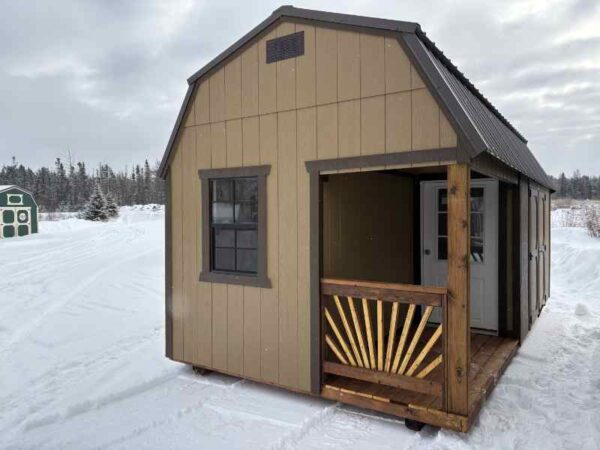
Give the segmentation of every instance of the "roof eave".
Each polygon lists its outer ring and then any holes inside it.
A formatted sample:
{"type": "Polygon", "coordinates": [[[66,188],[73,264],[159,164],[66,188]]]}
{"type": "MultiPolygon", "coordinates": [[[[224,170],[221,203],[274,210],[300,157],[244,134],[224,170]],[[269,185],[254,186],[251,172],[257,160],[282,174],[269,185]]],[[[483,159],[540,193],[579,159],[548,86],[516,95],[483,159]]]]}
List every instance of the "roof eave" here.
{"type": "Polygon", "coordinates": [[[166,179],[167,170],[170,157],[174,145],[177,138],[178,132],[186,113],[194,89],[194,85],[189,85],[177,118],[173,128],[164,154],[159,167],[158,174],[161,179],[166,179]]]}

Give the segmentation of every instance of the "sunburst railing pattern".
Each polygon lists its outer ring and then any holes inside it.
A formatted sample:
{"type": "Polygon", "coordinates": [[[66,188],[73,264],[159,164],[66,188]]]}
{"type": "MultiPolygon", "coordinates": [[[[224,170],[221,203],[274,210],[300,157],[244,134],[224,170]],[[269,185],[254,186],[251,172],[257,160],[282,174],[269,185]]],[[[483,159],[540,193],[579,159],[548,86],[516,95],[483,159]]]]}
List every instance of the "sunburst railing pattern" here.
{"type": "MultiPolygon", "coordinates": [[[[439,385],[434,391],[442,395],[444,381],[443,370],[445,348],[444,329],[445,308],[447,296],[445,288],[345,280],[323,279],[321,283],[324,343],[331,352],[326,352],[324,371],[351,378],[423,392],[424,384],[414,380],[424,380],[437,369],[442,376],[437,376],[434,384],[439,385]],[[441,308],[442,323],[432,325],[429,321],[435,308],[441,308]]],[[[431,382],[426,392],[431,394],[431,382]]]]}

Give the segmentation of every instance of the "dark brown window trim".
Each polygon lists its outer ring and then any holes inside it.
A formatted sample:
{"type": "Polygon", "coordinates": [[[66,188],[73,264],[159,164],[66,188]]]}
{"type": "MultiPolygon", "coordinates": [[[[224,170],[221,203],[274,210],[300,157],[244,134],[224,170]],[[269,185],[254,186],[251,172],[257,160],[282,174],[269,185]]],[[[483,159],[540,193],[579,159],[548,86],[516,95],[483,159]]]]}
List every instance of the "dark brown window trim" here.
{"type": "Polygon", "coordinates": [[[267,288],[272,287],[267,275],[267,190],[266,179],[271,170],[269,165],[245,167],[216,169],[202,169],[198,171],[202,190],[201,206],[202,254],[202,267],[199,276],[199,281],[267,288]],[[216,178],[229,178],[232,177],[258,177],[258,236],[257,275],[242,275],[211,271],[210,264],[210,213],[209,180],[216,178]]]}
{"type": "Polygon", "coordinates": [[[334,170],[355,169],[369,167],[375,167],[389,165],[419,163],[429,163],[450,162],[458,160],[458,147],[447,148],[401,152],[350,157],[322,160],[307,161],[305,164],[308,172],[320,172],[334,170]]]}

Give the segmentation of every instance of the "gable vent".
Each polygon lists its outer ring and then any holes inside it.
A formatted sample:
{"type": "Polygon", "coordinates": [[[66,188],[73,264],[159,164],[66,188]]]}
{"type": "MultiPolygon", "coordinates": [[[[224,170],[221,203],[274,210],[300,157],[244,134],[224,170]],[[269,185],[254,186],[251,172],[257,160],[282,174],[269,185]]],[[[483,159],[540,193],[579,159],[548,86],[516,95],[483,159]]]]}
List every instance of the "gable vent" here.
{"type": "Polygon", "coordinates": [[[267,64],[303,55],[304,53],[304,31],[300,31],[295,33],[267,41],[266,46],[266,60],[267,64]]]}

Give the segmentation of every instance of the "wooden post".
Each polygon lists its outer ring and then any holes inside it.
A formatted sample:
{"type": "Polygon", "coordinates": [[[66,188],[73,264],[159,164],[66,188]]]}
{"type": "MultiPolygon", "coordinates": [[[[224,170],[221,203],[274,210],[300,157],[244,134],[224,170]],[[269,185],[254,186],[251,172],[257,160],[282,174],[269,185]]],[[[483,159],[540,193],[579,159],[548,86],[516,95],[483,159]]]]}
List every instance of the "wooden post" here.
{"type": "Polygon", "coordinates": [[[448,287],[447,315],[448,329],[443,331],[447,334],[447,362],[446,366],[447,386],[447,407],[449,412],[462,415],[468,415],[468,386],[470,355],[470,178],[470,167],[465,164],[453,164],[448,167],[448,287]]]}

